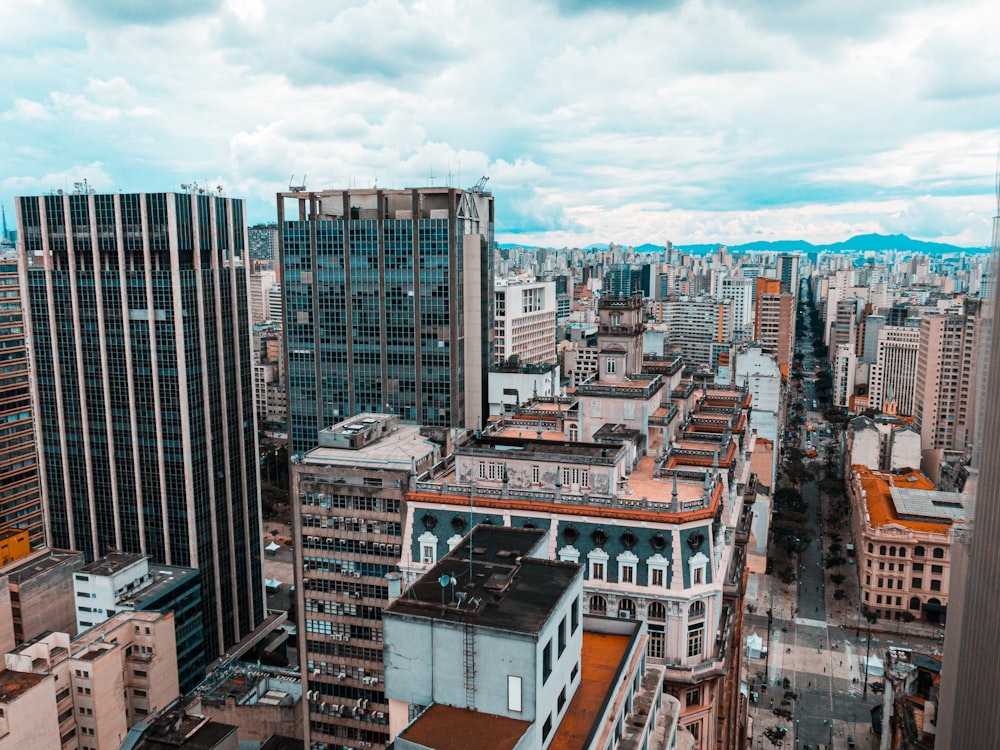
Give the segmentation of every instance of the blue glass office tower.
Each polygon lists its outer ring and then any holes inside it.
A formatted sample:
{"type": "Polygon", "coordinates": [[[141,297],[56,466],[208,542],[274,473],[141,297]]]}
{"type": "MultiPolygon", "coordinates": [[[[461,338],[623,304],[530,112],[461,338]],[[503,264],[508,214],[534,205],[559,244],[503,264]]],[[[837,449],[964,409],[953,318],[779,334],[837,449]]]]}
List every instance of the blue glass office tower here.
{"type": "Polygon", "coordinates": [[[474,428],[488,413],[485,381],[491,349],[493,282],[493,196],[482,189],[418,188],[401,190],[356,190],[279,193],[278,214],[282,263],[291,451],[299,454],[316,447],[318,431],[361,412],[386,412],[398,415],[403,421],[433,426],[474,428]]]}
{"type": "Polygon", "coordinates": [[[32,360],[33,393],[46,518],[53,546],[84,551],[90,561],[114,550],[147,554],[157,563],[195,568],[200,572],[206,659],[213,659],[263,620],[262,542],[247,295],[247,232],[243,201],[198,193],[97,194],[78,192],[18,198],[18,224],[32,360]]]}

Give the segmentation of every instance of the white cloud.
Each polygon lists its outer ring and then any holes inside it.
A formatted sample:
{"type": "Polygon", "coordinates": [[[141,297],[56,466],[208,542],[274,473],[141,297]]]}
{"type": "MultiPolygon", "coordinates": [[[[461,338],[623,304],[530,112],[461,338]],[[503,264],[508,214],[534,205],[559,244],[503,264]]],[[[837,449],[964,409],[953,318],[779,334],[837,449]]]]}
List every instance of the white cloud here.
{"type": "MultiPolygon", "coordinates": [[[[19,73],[0,97],[0,142],[9,174],[50,176],[68,173],[81,164],[99,164],[110,189],[167,189],[191,180],[225,184],[230,195],[246,195],[252,221],[274,218],[274,192],[307,174],[310,188],[378,185],[397,188],[431,181],[469,186],[485,173],[497,199],[497,235],[554,244],[726,241],[801,237],[826,242],[882,227],[925,237],[979,237],[983,227],[977,211],[989,212],[1000,106],[1000,56],[981,40],[982,21],[995,13],[987,0],[887,0],[875,7],[865,0],[805,0],[792,6],[771,1],[681,0],[669,3],[511,0],[504,4],[376,0],[288,5],[267,0],[183,3],[152,10],[133,0],[115,0],[114,15],[49,0],[27,0],[12,7],[0,32],[0,64],[19,73]]],[[[22,178],[0,178],[0,202],[9,203],[22,178]]]]}

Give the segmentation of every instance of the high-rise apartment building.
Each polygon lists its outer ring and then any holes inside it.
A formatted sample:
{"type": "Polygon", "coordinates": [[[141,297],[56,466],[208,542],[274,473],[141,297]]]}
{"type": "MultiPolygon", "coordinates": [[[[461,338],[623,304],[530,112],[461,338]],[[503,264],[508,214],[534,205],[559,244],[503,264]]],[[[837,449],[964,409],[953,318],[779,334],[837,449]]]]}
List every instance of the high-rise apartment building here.
{"type": "Polygon", "coordinates": [[[915,426],[921,433],[922,468],[936,483],[940,478],[941,461],[949,454],[962,454],[971,447],[977,411],[976,361],[981,341],[980,300],[968,298],[964,302],[964,310],[952,314],[930,315],[921,317],[915,384],[914,410],[915,426]]]}
{"type": "Polygon", "coordinates": [[[518,365],[537,364],[554,364],[556,360],[555,338],[556,318],[555,282],[537,281],[532,278],[508,278],[498,277],[495,282],[495,302],[494,345],[493,366],[501,366],[512,363],[512,357],[518,365]]]}
{"type": "Polygon", "coordinates": [[[869,407],[888,413],[912,417],[913,411],[915,375],[920,333],[919,327],[909,326],[883,325],[878,332],[876,360],[870,369],[869,384],[869,407]]]}
{"type": "MultiPolygon", "coordinates": [[[[386,575],[396,570],[401,554],[404,496],[410,486],[411,473],[424,474],[442,459],[441,447],[422,435],[428,428],[400,424],[397,415],[366,414],[354,417],[318,433],[318,447],[293,460],[291,468],[293,527],[302,542],[295,545],[296,594],[299,617],[299,655],[308,703],[305,725],[305,746],[385,747],[389,740],[388,707],[384,692],[381,614],[389,599],[389,584],[386,575]]],[[[447,429],[430,430],[447,434],[447,429]]]]}
{"type": "Polygon", "coordinates": [[[776,263],[778,277],[781,283],[781,292],[790,293],[796,295],[798,291],[799,275],[799,264],[800,256],[793,254],[781,254],[777,256],[776,263]]]}
{"type": "Polygon", "coordinates": [[[156,562],[200,570],[206,657],[212,659],[252,630],[263,619],[262,542],[247,295],[247,234],[243,201],[197,193],[80,194],[19,197],[18,222],[33,364],[32,375],[43,487],[53,546],[83,551],[91,561],[113,550],[147,554],[156,562]]]}
{"type": "Polygon", "coordinates": [[[4,426],[0,441],[0,528],[16,528],[28,531],[31,545],[36,548],[45,544],[45,537],[35,438],[33,425],[25,331],[16,258],[8,256],[0,256],[0,388],[0,421],[4,426]]]}
{"type": "Polygon", "coordinates": [[[781,291],[781,284],[779,280],[757,277],[756,282],[754,339],[762,345],[764,351],[775,355],[782,373],[783,378],[787,379],[792,357],[795,335],[795,294],[781,291]]]}
{"type": "Polygon", "coordinates": [[[408,422],[447,427],[473,427],[488,414],[486,380],[491,350],[493,282],[493,196],[477,186],[473,189],[425,188],[402,190],[343,190],[278,194],[278,213],[282,254],[291,452],[299,454],[315,447],[318,430],[362,412],[389,412],[408,422]]]}

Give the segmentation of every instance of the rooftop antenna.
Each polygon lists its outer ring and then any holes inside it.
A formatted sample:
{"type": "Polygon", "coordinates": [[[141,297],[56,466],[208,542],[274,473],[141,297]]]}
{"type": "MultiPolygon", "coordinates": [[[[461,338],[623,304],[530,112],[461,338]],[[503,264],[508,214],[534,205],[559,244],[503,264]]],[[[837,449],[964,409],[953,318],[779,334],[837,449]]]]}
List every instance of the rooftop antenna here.
{"type": "Polygon", "coordinates": [[[290,176],[289,187],[289,191],[294,193],[298,193],[306,191],[306,176],[308,175],[303,175],[301,183],[295,183],[295,176],[294,174],[290,176]]]}

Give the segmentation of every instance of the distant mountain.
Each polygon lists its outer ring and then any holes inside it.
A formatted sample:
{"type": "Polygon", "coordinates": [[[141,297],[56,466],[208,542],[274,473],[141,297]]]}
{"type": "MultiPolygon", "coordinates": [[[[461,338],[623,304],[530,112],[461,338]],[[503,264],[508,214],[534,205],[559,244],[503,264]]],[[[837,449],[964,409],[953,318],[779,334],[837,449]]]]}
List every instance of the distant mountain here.
{"type": "MultiPolygon", "coordinates": [[[[989,251],[987,247],[962,247],[949,244],[912,239],[905,235],[864,234],[855,236],[845,241],[829,244],[818,245],[802,240],[759,241],[734,245],[726,243],[675,244],[675,248],[689,254],[700,255],[712,253],[721,245],[725,244],[731,253],[740,254],[749,252],[814,253],[825,250],[834,252],[899,251],[908,253],[937,254],[989,251]]],[[[633,248],[636,253],[661,253],[664,249],[663,244],[644,243],[633,248]]],[[[605,250],[608,245],[594,244],[582,248],[588,250],[605,250]]],[[[499,247],[507,249],[527,246],[514,243],[502,243],[499,247]]]]}
{"type": "MultiPolygon", "coordinates": [[[[927,254],[940,254],[975,251],[988,251],[986,247],[962,247],[944,243],[932,242],[914,239],[902,234],[891,235],[871,234],[855,235],[846,241],[829,244],[818,245],[802,240],[762,241],[727,246],[732,253],[737,254],[749,252],[814,253],[824,250],[833,252],[896,251],[927,254]]],[[[706,244],[695,245],[674,245],[683,251],[698,254],[714,252],[718,245],[706,244]]]]}

